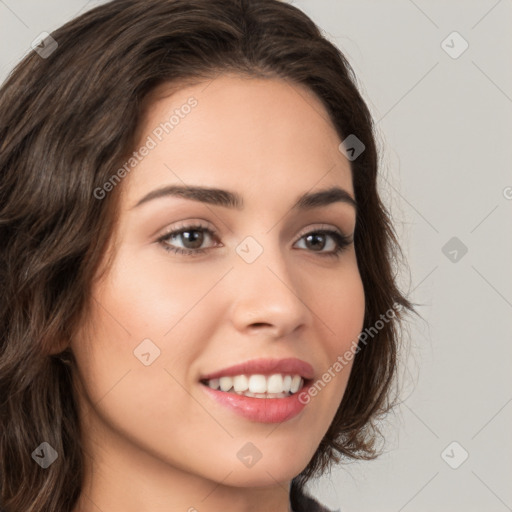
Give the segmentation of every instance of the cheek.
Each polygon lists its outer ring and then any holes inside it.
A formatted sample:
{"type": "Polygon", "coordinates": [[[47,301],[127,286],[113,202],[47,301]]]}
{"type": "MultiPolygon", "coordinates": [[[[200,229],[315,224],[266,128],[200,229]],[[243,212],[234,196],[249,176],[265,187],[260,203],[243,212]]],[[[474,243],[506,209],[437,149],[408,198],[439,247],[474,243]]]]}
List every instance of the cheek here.
{"type": "MultiPolygon", "coordinates": [[[[186,371],[190,364],[204,348],[202,341],[211,335],[212,323],[217,317],[210,301],[208,311],[200,301],[225,272],[224,268],[205,271],[175,269],[170,273],[166,255],[149,264],[141,258],[130,257],[130,251],[119,252],[117,261],[105,280],[94,285],[90,320],[72,346],[91,399],[97,401],[121,379],[131,382],[133,387],[128,402],[137,400],[137,394],[146,388],[153,396],[169,394],[166,386],[172,378],[164,371],[168,368],[181,383],[186,379],[186,371]]],[[[121,404],[124,397],[118,396],[121,404]]]]}
{"type": "Polygon", "coordinates": [[[328,409],[333,417],[343,397],[353,364],[359,338],[364,325],[365,303],[365,295],[362,281],[356,265],[349,265],[339,279],[326,282],[322,293],[319,297],[315,311],[319,317],[318,322],[324,326],[323,331],[325,335],[322,341],[325,359],[322,366],[322,373],[319,379],[316,391],[312,390],[312,396],[321,395],[330,395],[322,399],[329,402],[328,409]],[[323,389],[330,389],[326,394],[323,389]]]}
{"type": "Polygon", "coordinates": [[[162,254],[152,258],[132,257],[126,254],[119,254],[120,264],[113,271],[110,279],[103,289],[97,291],[97,295],[115,319],[134,337],[148,337],[167,341],[175,331],[179,329],[181,322],[186,319],[226,270],[226,266],[218,268],[187,264],[179,265],[169,265],[173,260],[162,249],[162,254]]]}
{"type": "Polygon", "coordinates": [[[173,462],[177,464],[188,455],[176,448],[176,439],[180,438],[187,447],[204,433],[204,425],[208,418],[199,404],[180,385],[187,380],[187,369],[200,348],[198,331],[192,330],[186,316],[189,304],[206,285],[187,288],[178,298],[161,279],[153,281],[142,268],[137,272],[127,272],[122,280],[120,274],[113,272],[110,279],[95,289],[89,329],[85,327],[72,344],[79,369],[85,416],[92,412],[91,424],[97,433],[112,441],[111,432],[156,455],[163,453],[176,458],[173,462]],[[176,418],[197,418],[201,418],[201,422],[189,422],[185,428],[176,418]]]}
{"type": "Polygon", "coordinates": [[[329,333],[327,347],[332,359],[334,359],[352,345],[355,340],[356,344],[363,326],[365,310],[365,296],[363,284],[357,266],[352,264],[341,274],[339,279],[326,280],[320,300],[322,305],[318,310],[318,315],[323,322],[329,333]]]}

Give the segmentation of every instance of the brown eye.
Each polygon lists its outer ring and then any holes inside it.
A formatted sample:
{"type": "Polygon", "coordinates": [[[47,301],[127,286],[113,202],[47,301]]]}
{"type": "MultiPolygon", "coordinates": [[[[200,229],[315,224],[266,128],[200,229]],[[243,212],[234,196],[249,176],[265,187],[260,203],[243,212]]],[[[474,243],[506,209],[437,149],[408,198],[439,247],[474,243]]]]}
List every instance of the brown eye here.
{"type": "Polygon", "coordinates": [[[186,226],[170,232],[166,234],[158,240],[165,250],[176,253],[190,255],[203,253],[207,251],[202,247],[207,237],[215,238],[215,234],[211,229],[198,225],[193,226],[186,226]],[[176,247],[176,244],[180,244],[184,247],[176,247]]]}
{"type": "Polygon", "coordinates": [[[306,249],[316,252],[323,256],[330,256],[337,257],[346,247],[352,243],[351,238],[333,230],[318,230],[316,231],[312,231],[302,236],[299,240],[305,240],[306,249]],[[332,246],[330,250],[324,251],[322,250],[328,245],[332,246]],[[332,243],[328,243],[329,238],[334,241],[332,243]]]}

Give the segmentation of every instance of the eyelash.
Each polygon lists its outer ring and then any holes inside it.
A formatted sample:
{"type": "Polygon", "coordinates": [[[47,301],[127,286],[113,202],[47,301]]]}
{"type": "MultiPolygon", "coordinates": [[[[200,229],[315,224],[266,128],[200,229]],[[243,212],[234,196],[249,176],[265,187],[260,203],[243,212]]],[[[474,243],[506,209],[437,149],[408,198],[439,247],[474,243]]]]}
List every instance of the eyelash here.
{"type": "MultiPolygon", "coordinates": [[[[185,249],[170,246],[167,242],[168,239],[178,236],[186,232],[200,231],[206,233],[213,238],[217,238],[217,234],[209,228],[201,225],[188,225],[169,232],[162,236],[157,241],[166,251],[178,254],[193,256],[206,253],[209,249],[185,249]]],[[[332,237],[336,243],[336,247],[333,251],[327,252],[317,252],[322,257],[339,258],[344,249],[352,243],[351,238],[334,230],[326,229],[318,229],[303,233],[297,241],[302,239],[309,235],[315,234],[328,235],[332,237]]]]}

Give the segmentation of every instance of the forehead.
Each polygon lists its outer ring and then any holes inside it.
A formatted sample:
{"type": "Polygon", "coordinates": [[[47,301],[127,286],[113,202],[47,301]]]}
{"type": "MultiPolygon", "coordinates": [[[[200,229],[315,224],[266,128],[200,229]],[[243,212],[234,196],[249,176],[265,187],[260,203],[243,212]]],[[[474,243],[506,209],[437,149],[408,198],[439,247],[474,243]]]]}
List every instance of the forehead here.
{"type": "Polygon", "coordinates": [[[144,119],[139,128],[137,149],[147,144],[151,149],[130,174],[127,193],[129,201],[162,184],[209,185],[227,189],[247,190],[258,195],[289,192],[293,196],[315,187],[324,188],[331,185],[339,185],[352,192],[351,165],[338,148],[341,141],[324,106],[317,96],[304,86],[279,79],[248,78],[237,75],[222,75],[214,79],[182,87],[166,85],[158,87],[147,99],[144,119]]]}

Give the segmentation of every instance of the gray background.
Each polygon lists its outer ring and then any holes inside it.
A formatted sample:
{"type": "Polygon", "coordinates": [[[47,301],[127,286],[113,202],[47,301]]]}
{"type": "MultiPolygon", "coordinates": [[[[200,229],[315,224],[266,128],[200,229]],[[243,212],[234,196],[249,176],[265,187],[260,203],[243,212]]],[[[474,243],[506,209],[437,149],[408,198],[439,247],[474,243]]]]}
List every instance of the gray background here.
{"type": "MultiPolygon", "coordinates": [[[[313,484],[310,489],[327,505],[345,512],[472,511],[500,512],[512,509],[512,439],[510,435],[512,420],[512,284],[510,268],[512,249],[512,141],[512,67],[510,63],[512,36],[512,0],[443,1],[439,0],[296,0],[292,3],[306,12],[345,53],[358,75],[364,95],[374,114],[382,151],[381,192],[392,213],[410,269],[403,272],[402,287],[419,306],[423,320],[411,320],[402,373],[403,403],[383,426],[387,435],[386,451],[377,461],[346,464],[313,484]],[[456,470],[462,459],[465,451],[470,455],[456,470]],[[466,40],[468,49],[460,54],[466,40]]],[[[10,70],[28,50],[33,40],[43,31],[50,32],[79,13],[104,2],[79,0],[0,0],[0,81],[4,80],[10,70]]]]}

